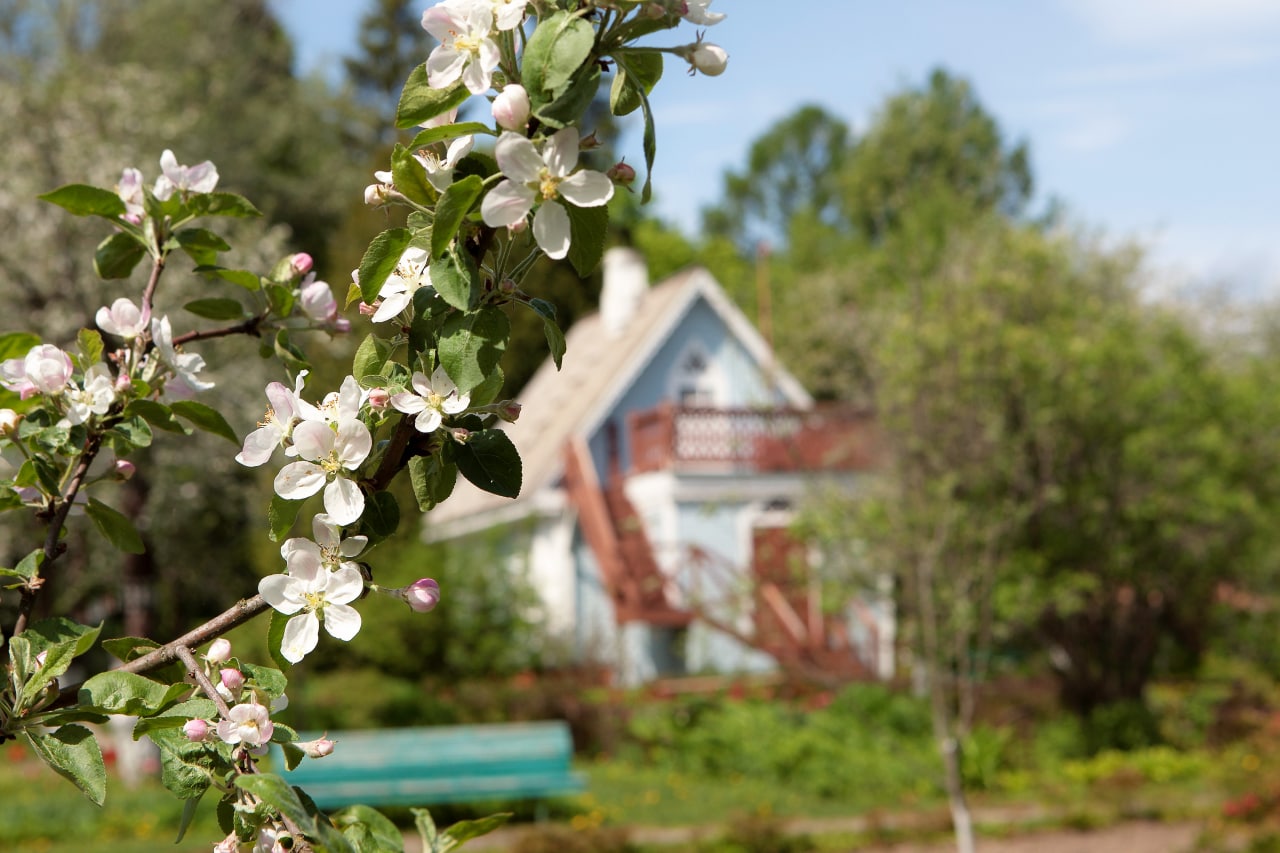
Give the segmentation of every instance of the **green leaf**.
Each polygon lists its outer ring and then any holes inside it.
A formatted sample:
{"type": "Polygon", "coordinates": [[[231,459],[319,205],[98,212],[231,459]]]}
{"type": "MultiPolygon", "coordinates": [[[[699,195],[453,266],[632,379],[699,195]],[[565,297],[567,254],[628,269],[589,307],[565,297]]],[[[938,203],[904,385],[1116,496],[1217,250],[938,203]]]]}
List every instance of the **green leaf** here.
{"type": "Polygon", "coordinates": [[[264,282],[263,291],[267,298],[271,312],[280,317],[288,317],[292,312],[295,302],[295,292],[293,288],[272,282],[264,282]]]}
{"type": "Polygon", "coordinates": [[[259,217],[263,214],[247,199],[237,194],[226,192],[193,194],[186,202],[188,208],[195,216],[210,215],[243,218],[259,217]]]}
{"type": "Polygon", "coordinates": [[[106,769],[98,743],[89,729],[78,725],[66,725],[51,733],[43,734],[27,730],[27,737],[37,755],[56,772],[73,783],[92,801],[99,806],[103,804],[106,794],[106,769]]]}
{"type": "Polygon", "coordinates": [[[470,394],[472,407],[486,406],[493,402],[501,392],[505,382],[505,375],[499,366],[493,370],[480,384],[471,390],[470,394]]]}
{"type": "Polygon", "coordinates": [[[382,851],[404,851],[404,837],[393,822],[376,810],[365,805],[355,805],[343,809],[329,816],[333,823],[348,839],[359,853],[382,853],[382,851]]]}
{"type": "Polygon", "coordinates": [[[260,277],[255,273],[249,271],[224,268],[212,265],[196,266],[194,271],[210,277],[221,279],[237,285],[251,292],[258,291],[261,287],[260,277]]]}
{"type": "Polygon", "coordinates": [[[550,102],[542,105],[533,111],[535,116],[550,127],[563,128],[578,122],[593,102],[598,91],[602,71],[598,65],[592,64],[574,77],[571,85],[550,102]]]}
{"type": "Polygon", "coordinates": [[[478,819],[460,821],[449,826],[444,833],[454,844],[445,849],[455,849],[467,841],[490,833],[513,818],[513,813],[505,812],[495,814],[478,819]]]}
{"type": "Polygon", "coordinates": [[[403,253],[413,238],[413,232],[403,228],[386,230],[374,238],[362,258],[359,269],[359,282],[363,301],[369,304],[373,304],[387,278],[396,268],[403,253]]]}
{"type": "Polygon", "coordinates": [[[442,839],[432,817],[427,809],[421,808],[412,808],[411,812],[415,819],[415,825],[419,833],[424,853],[439,853],[442,839]]]}
{"type": "Polygon", "coordinates": [[[433,259],[439,258],[452,243],[465,217],[481,194],[484,187],[482,179],[477,176],[472,175],[452,183],[441,196],[436,211],[431,240],[431,254],[433,259]]]}
{"type": "Polygon", "coordinates": [[[305,355],[291,340],[287,329],[280,329],[272,341],[272,352],[289,370],[298,371],[309,368],[305,355]]]}
{"type": "Polygon", "coordinates": [[[387,361],[391,356],[393,349],[392,343],[370,332],[365,338],[357,349],[353,362],[353,376],[358,380],[371,375],[380,375],[387,361]]]}
{"type": "Polygon", "coordinates": [[[212,701],[206,698],[193,698],[166,707],[162,713],[141,719],[134,725],[134,738],[159,730],[181,728],[189,720],[195,718],[212,718],[218,713],[216,707],[212,701]]]}
{"type": "Polygon", "coordinates": [[[45,555],[42,548],[38,548],[31,551],[14,567],[13,571],[19,576],[29,580],[36,577],[45,559],[45,555]]]}
{"type": "Polygon", "coordinates": [[[402,129],[414,127],[461,104],[468,98],[470,93],[460,81],[449,89],[434,89],[429,84],[425,63],[412,71],[403,88],[396,112],[396,127],[402,129]]]}
{"type": "Polygon", "coordinates": [[[150,729],[147,734],[161,751],[161,780],[164,787],[182,801],[201,798],[210,786],[212,757],[201,745],[189,743],[180,727],[174,727],[150,729]]]}
{"type": "Polygon", "coordinates": [[[554,14],[541,21],[526,44],[523,57],[522,81],[527,90],[535,112],[539,107],[552,102],[569,87],[575,73],[591,55],[595,34],[593,27],[580,17],[562,11],[554,14]]]}
{"type": "Polygon", "coordinates": [[[203,318],[221,321],[242,319],[245,315],[243,306],[236,300],[228,298],[209,298],[190,301],[182,307],[189,312],[203,318]]]}
{"type": "Polygon", "coordinates": [[[287,500],[277,495],[273,495],[268,512],[268,517],[270,528],[270,539],[274,542],[279,541],[288,534],[294,523],[302,505],[303,501],[287,500]]]}
{"type": "Polygon", "coordinates": [[[41,620],[10,640],[10,657],[19,681],[24,682],[18,704],[20,708],[30,707],[45,687],[65,673],[73,660],[90,649],[96,641],[102,628],[82,625],[66,618],[56,618],[41,620]],[[35,657],[42,652],[46,653],[44,663],[38,666],[34,664],[35,657]],[[30,653],[30,661],[22,656],[30,653]]]}
{"type": "Polygon", "coordinates": [[[134,237],[124,232],[116,232],[102,241],[95,250],[94,265],[96,273],[103,279],[121,279],[129,277],[134,268],[146,253],[144,246],[134,237]]]}
{"type": "Polygon", "coordinates": [[[87,513],[101,534],[114,546],[125,553],[140,554],[145,552],[144,544],[132,522],[124,515],[94,498],[90,498],[87,507],[87,513]]]}
{"type": "Polygon", "coordinates": [[[610,108],[614,115],[625,116],[641,106],[643,96],[651,92],[663,74],[663,56],[659,53],[631,53],[620,51],[615,56],[620,55],[625,57],[625,65],[619,66],[613,80],[610,96],[610,108]]]}
{"type": "Polygon", "coordinates": [[[153,434],[146,421],[138,417],[131,417],[118,422],[109,429],[107,434],[117,446],[118,455],[123,455],[133,448],[149,447],[152,442],[153,434]]]}
{"type": "Polygon", "coordinates": [[[181,842],[194,819],[196,812],[201,801],[201,798],[192,798],[184,801],[184,806],[176,836],[173,843],[177,844],[181,842]]]}
{"type": "Polygon", "coordinates": [[[480,385],[497,366],[505,349],[510,330],[509,318],[501,309],[487,305],[474,312],[455,314],[446,319],[441,328],[438,349],[440,363],[463,394],[480,385]]]}
{"type": "Polygon", "coordinates": [[[173,235],[173,239],[192,259],[198,265],[204,266],[212,265],[216,262],[218,253],[228,251],[232,248],[220,236],[213,232],[202,228],[189,228],[178,231],[173,235]]]}
{"type": "Polygon", "coordinates": [[[76,216],[94,215],[114,219],[126,213],[126,207],[123,200],[114,192],[97,187],[80,184],[69,184],[41,195],[37,197],[59,206],[76,216]]]}
{"type": "Polygon", "coordinates": [[[12,332],[0,335],[0,360],[7,360],[12,358],[24,356],[34,347],[41,343],[39,336],[26,332],[12,332]]]}
{"type": "Polygon", "coordinates": [[[596,207],[582,208],[567,203],[563,205],[569,216],[571,231],[571,239],[568,256],[578,275],[585,278],[595,271],[601,261],[605,248],[605,243],[608,232],[609,218],[607,204],[596,207]]]}
{"type": "Polygon", "coordinates": [[[280,669],[248,663],[241,663],[241,669],[246,677],[263,690],[272,699],[278,698],[285,693],[288,683],[287,677],[280,669]]]}
{"type": "MultiPolygon", "coordinates": [[[[233,781],[236,786],[252,794],[280,811],[282,815],[294,823],[307,834],[323,833],[322,827],[317,824],[329,825],[327,820],[316,821],[313,815],[308,812],[296,790],[278,775],[266,773],[240,774],[233,781]]],[[[332,834],[343,841],[346,850],[351,848],[348,843],[330,826],[332,834]]],[[[325,843],[333,843],[329,838],[324,838],[325,843]]]]}
{"type": "Polygon", "coordinates": [[[469,255],[451,250],[441,259],[431,264],[429,273],[433,288],[447,304],[462,311],[468,311],[479,297],[479,273],[469,255]]]}
{"type": "Polygon", "coordinates": [[[425,168],[413,156],[413,151],[398,143],[393,148],[391,160],[392,181],[397,191],[413,202],[428,208],[435,203],[439,193],[427,182],[425,168]]]}
{"type": "Polygon", "coordinates": [[[285,669],[292,664],[282,656],[282,648],[284,633],[287,623],[291,617],[273,609],[271,613],[271,618],[267,633],[268,651],[272,659],[280,669],[285,669]]]}
{"type": "Polygon", "coordinates": [[[544,333],[551,355],[558,371],[561,367],[563,358],[567,347],[565,337],[556,320],[556,311],[553,304],[535,297],[526,304],[542,317],[544,333]]]}
{"type": "Polygon", "coordinates": [[[240,441],[233,430],[222,415],[216,410],[205,404],[189,400],[182,400],[171,403],[171,408],[174,414],[188,421],[194,426],[202,430],[225,438],[233,444],[239,445],[240,441]]]}
{"type": "Polygon", "coordinates": [[[379,491],[368,498],[362,518],[361,532],[369,537],[372,544],[394,535],[400,521],[400,510],[394,495],[387,491],[379,491]]]}
{"type": "Polygon", "coordinates": [[[80,329],[77,335],[77,344],[82,356],[82,368],[87,369],[100,361],[104,350],[103,337],[96,331],[88,329],[80,329]]]}
{"type": "Polygon", "coordinates": [[[505,497],[514,498],[519,495],[522,479],[522,463],[516,448],[504,431],[493,429],[474,431],[466,442],[456,447],[455,453],[458,469],[471,483],[484,490],[505,497]]]}
{"type": "Polygon", "coordinates": [[[169,407],[153,400],[139,399],[130,402],[123,411],[126,418],[140,417],[153,427],[167,431],[182,434],[190,434],[191,430],[176,419],[169,407]]]}
{"type": "Polygon", "coordinates": [[[108,671],[92,676],[81,687],[78,694],[78,702],[107,713],[123,714],[135,716],[151,716],[191,688],[182,684],[168,686],[133,673],[114,671],[108,671]]]}
{"type": "Polygon", "coordinates": [[[144,638],[130,637],[124,637],[104,640],[101,645],[105,651],[123,662],[127,662],[142,656],[160,646],[156,641],[144,638]]]}
{"type": "Polygon", "coordinates": [[[465,135],[483,134],[494,135],[494,130],[484,123],[476,122],[461,122],[437,127],[424,129],[417,134],[408,146],[410,151],[416,151],[430,144],[456,138],[465,135]]]}
{"type": "Polygon", "coordinates": [[[443,460],[439,454],[433,454],[429,456],[415,456],[410,459],[408,465],[412,486],[420,511],[425,512],[447,499],[455,487],[457,476],[457,465],[443,460]]]}

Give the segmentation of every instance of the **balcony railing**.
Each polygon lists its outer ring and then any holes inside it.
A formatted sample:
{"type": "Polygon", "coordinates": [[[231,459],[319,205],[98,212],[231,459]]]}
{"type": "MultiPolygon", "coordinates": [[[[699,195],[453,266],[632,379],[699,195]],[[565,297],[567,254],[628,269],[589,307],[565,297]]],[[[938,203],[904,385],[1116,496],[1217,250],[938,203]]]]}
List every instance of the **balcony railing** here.
{"type": "Polygon", "coordinates": [[[634,412],[627,417],[631,473],[683,468],[722,470],[781,471],[852,470],[871,468],[877,458],[874,422],[869,413],[842,407],[818,408],[811,410],[785,409],[731,409],[676,406],[668,403],[649,410],[634,412]]]}

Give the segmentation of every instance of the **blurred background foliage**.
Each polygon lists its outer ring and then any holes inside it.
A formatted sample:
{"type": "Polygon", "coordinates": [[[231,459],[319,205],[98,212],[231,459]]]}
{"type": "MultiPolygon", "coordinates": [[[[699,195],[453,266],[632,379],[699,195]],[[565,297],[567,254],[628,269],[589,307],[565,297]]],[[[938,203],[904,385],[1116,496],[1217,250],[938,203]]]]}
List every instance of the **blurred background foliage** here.
{"type": "MultiPolygon", "coordinates": [[[[781,360],[820,398],[875,408],[881,419],[891,462],[866,500],[820,495],[805,522],[827,547],[830,583],[856,588],[874,570],[895,574],[900,591],[922,535],[946,517],[947,617],[956,630],[985,631],[982,678],[1019,676],[1049,684],[1076,717],[1064,751],[1182,742],[1209,722],[1167,724],[1155,684],[1184,684],[1210,661],[1234,660],[1251,675],[1224,682],[1208,719],[1244,685],[1280,676],[1275,599],[1280,413],[1272,379],[1280,351],[1279,316],[1269,303],[1240,307],[1162,288],[1135,247],[1092,233],[1036,194],[1029,144],[1009,139],[964,78],[943,69],[889,97],[864,130],[813,105],[802,106],[754,141],[695,234],[649,216],[632,193],[618,192],[610,209],[616,237],[646,254],[655,281],[690,264],[704,264],[771,337],[781,360]],[[990,584],[990,612],[965,609],[976,584],[990,584]]],[[[290,40],[264,0],[231,0],[194,9],[182,0],[0,0],[0,230],[16,236],[0,244],[1,331],[30,327],[62,343],[102,305],[138,286],[97,281],[90,262],[101,231],[34,198],[69,181],[113,185],[126,165],[155,178],[160,151],[172,147],[181,163],[216,162],[223,187],[249,196],[265,218],[234,230],[231,266],[264,270],[289,251],[308,251],[340,300],[368,240],[401,215],[364,207],[360,191],[402,135],[388,130],[401,80],[431,49],[406,0],[372,1],[339,84],[295,74],[290,40]]],[[[304,726],[339,727],[557,714],[577,720],[584,743],[618,743],[575,697],[597,674],[564,670],[554,639],[544,636],[532,589],[502,572],[497,541],[426,547],[408,530],[371,556],[378,582],[394,586],[427,574],[441,581],[446,603],[426,618],[387,600],[368,602],[365,629],[350,645],[325,644],[306,662],[304,726]],[[521,679],[557,667],[537,688],[521,679]]],[[[231,446],[203,436],[179,447],[162,436],[151,450],[154,473],[122,485],[117,505],[137,519],[152,549],[120,572],[92,547],[75,547],[48,602],[119,633],[175,634],[280,567],[275,545],[266,540],[267,475],[237,466],[231,446]]],[[[209,396],[243,434],[266,406],[260,389],[282,375],[248,340],[223,340],[203,350],[220,387],[209,396]]],[[[712,766],[747,759],[728,744],[698,743],[674,723],[637,718],[633,735],[645,755],[712,766]]],[[[601,282],[543,260],[524,286],[555,303],[564,326],[595,309],[601,282]]],[[[540,325],[520,311],[506,357],[507,395],[515,395],[545,356],[540,325]]],[[[346,340],[317,333],[309,343],[316,396],[339,382],[366,321],[346,340]]],[[[787,710],[690,709],[722,734],[782,726],[787,710]]],[[[791,755],[769,758],[794,779],[841,726],[816,720],[791,755]]],[[[865,694],[857,711],[915,727],[917,713],[889,694],[865,694]]],[[[206,283],[177,269],[159,296],[173,318],[206,283]]],[[[586,154],[592,168],[608,168],[618,128],[604,108],[592,119],[605,148],[586,154]]],[[[18,521],[4,527],[5,559],[15,560],[29,548],[18,521]]],[[[846,770],[814,773],[845,791],[846,770]]],[[[918,616],[903,599],[904,637],[918,616]]],[[[975,673],[973,657],[941,665],[975,673]]],[[[76,542],[91,545],[93,532],[74,526],[76,542]]],[[[877,730],[868,747],[895,741],[877,730]]]]}

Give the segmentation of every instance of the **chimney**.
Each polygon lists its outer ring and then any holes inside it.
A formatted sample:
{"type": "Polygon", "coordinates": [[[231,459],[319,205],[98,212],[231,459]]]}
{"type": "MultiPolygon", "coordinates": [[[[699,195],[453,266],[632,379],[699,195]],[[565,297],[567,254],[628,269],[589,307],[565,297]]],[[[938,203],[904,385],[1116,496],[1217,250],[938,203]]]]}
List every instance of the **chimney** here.
{"type": "Polygon", "coordinates": [[[648,274],[647,265],[642,255],[634,249],[625,247],[613,247],[604,252],[603,265],[603,286],[600,302],[601,319],[607,332],[612,336],[621,334],[635,315],[648,288],[648,274]]]}

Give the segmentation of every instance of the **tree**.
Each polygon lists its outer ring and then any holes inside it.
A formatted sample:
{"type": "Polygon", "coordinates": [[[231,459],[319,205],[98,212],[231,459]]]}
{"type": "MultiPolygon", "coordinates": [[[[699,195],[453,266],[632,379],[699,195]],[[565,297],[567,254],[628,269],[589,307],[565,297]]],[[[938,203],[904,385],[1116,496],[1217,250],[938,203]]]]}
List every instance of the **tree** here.
{"type": "Polygon", "coordinates": [[[377,115],[371,126],[376,134],[381,134],[381,143],[389,145],[397,135],[394,126],[395,110],[402,86],[412,70],[423,62],[434,41],[422,28],[412,0],[373,0],[371,7],[362,17],[357,38],[358,54],[342,59],[347,79],[362,102],[370,106],[377,115]]]}

